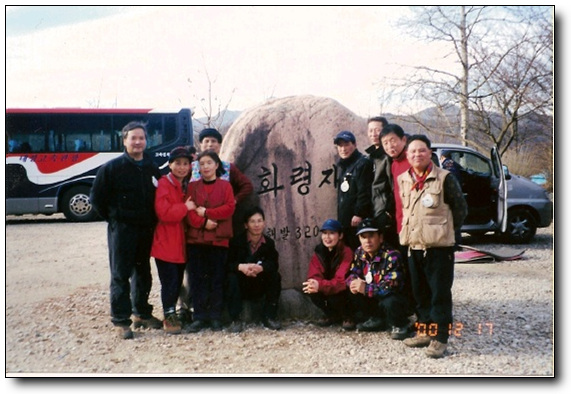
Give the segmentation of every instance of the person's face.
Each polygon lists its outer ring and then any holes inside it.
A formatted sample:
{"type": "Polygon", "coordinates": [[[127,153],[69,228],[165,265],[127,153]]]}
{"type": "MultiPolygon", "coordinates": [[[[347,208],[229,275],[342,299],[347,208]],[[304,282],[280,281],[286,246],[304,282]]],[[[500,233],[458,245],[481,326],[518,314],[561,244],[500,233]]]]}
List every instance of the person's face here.
{"type": "Polygon", "coordinates": [[[409,163],[416,173],[420,173],[426,170],[429,165],[431,161],[431,149],[427,146],[425,142],[418,140],[414,140],[408,145],[407,152],[407,158],[409,163]]]}
{"type": "Polygon", "coordinates": [[[356,144],[347,141],[341,140],[340,140],[337,145],[337,149],[339,156],[343,159],[349,158],[352,155],[356,148],[356,144]]]}
{"type": "Polygon", "coordinates": [[[252,235],[254,235],[258,236],[263,234],[265,227],[265,221],[263,217],[260,213],[256,213],[250,217],[245,225],[246,230],[252,235]]]}
{"type": "Polygon", "coordinates": [[[201,150],[203,152],[207,150],[212,150],[216,153],[219,154],[221,145],[216,138],[212,137],[205,137],[200,144],[201,150]]]}
{"type": "Polygon", "coordinates": [[[169,167],[174,177],[180,180],[184,179],[189,173],[191,167],[190,162],[188,158],[176,158],[173,162],[169,163],[169,167]]]}
{"type": "Polygon", "coordinates": [[[364,251],[370,255],[374,255],[380,248],[383,239],[381,234],[377,232],[366,232],[359,235],[359,239],[362,247],[364,251]]]}
{"type": "Polygon", "coordinates": [[[203,179],[208,180],[212,180],[216,178],[216,171],[218,168],[218,163],[213,159],[210,156],[206,155],[199,160],[200,173],[203,179]]]}
{"type": "Polygon", "coordinates": [[[129,131],[123,141],[124,146],[127,153],[130,156],[134,159],[138,160],[142,159],[144,151],[146,147],[146,138],[145,131],[141,128],[136,128],[129,131]]]}
{"type": "Polygon", "coordinates": [[[386,135],[381,138],[381,143],[386,154],[393,159],[398,157],[402,152],[405,148],[406,144],[406,136],[403,136],[401,140],[395,133],[391,133],[386,135]]]}
{"type": "Polygon", "coordinates": [[[375,146],[379,148],[380,144],[379,136],[383,127],[382,123],[377,121],[373,121],[368,123],[368,130],[367,132],[370,143],[375,146]]]}
{"type": "Polygon", "coordinates": [[[321,239],[323,243],[327,248],[331,250],[332,249],[338,244],[340,239],[342,238],[342,234],[336,231],[328,230],[323,230],[321,233],[321,239]]]}

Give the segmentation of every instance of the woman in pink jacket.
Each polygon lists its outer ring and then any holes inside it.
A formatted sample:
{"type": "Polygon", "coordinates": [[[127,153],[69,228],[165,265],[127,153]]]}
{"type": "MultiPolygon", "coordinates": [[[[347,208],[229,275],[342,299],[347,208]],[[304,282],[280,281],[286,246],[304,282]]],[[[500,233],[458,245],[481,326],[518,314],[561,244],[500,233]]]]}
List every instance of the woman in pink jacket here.
{"type": "Polygon", "coordinates": [[[196,205],[189,199],[184,198],[183,182],[190,172],[192,157],[190,152],[185,147],[179,147],[170,151],[169,162],[170,173],[160,178],[155,196],[155,210],[159,221],[155,230],[151,253],[155,260],[161,284],[161,299],[165,318],[162,325],[167,334],[180,334],[182,326],[176,315],[176,304],[182,283],[186,261],[186,247],[185,224],[184,220],[190,210],[195,209],[196,205]]]}
{"type": "Polygon", "coordinates": [[[321,243],[316,246],[315,251],[311,259],[308,271],[307,281],[303,283],[303,291],[310,296],[311,301],[325,313],[325,317],[317,321],[317,325],[324,327],[343,322],[342,327],[347,330],[355,329],[355,325],[348,312],[348,290],[345,282],[345,278],[350,266],[353,254],[350,248],[344,244],[342,224],[338,221],[333,219],[327,219],[321,227],[321,243]]]}

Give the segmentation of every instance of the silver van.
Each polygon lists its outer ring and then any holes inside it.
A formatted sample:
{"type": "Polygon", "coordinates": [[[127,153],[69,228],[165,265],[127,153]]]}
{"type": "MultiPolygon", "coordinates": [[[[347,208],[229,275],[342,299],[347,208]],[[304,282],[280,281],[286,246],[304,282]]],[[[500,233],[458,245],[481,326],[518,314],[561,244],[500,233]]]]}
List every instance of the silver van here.
{"type": "Polygon", "coordinates": [[[433,143],[432,150],[440,160],[443,152],[459,166],[460,181],[468,206],[468,215],[462,228],[462,232],[470,234],[482,234],[488,232],[494,232],[502,235],[509,243],[529,243],[535,235],[537,228],[548,227],[553,221],[553,203],[545,189],[524,177],[510,174],[506,166],[502,165],[501,160],[495,147],[491,149],[490,157],[486,157],[474,149],[460,145],[433,143]]]}

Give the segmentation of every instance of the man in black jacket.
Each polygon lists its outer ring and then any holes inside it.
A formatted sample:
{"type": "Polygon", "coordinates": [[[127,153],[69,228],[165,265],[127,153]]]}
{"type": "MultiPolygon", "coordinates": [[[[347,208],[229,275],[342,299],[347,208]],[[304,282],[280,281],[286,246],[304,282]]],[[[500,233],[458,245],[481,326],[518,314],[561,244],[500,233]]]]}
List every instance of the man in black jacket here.
{"type": "Polygon", "coordinates": [[[265,226],[265,218],[264,211],[258,207],[252,207],[244,213],[244,226],[246,230],[230,241],[227,264],[227,284],[226,295],[228,306],[228,312],[233,322],[227,330],[235,333],[243,331],[243,324],[239,317],[242,311],[242,299],[253,299],[263,297],[262,320],[265,327],[278,331],[282,327],[277,318],[277,312],[281,288],[281,276],[279,272],[278,254],[273,240],[264,234],[265,226]]]}
{"type": "Polygon", "coordinates": [[[124,154],[103,165],[99,170],[93,185],[90,197],[94,207],[101,217],[108,222],[107,230],[111,276],[110,287],[111,320],[122,339],[133,339],[131,324],[135,327],[162,328],[162,322],[152,315],[153,306],[148,303],[152,282],[150,266],[150,253],[155,225],[157,221],[154,209],[155,192],[157,183],[161,175],[159,169],[145,152],[146,144],[146,126],[138,122],[131,122],[122,129],[123,142],[125,149],[124,154]]]}
{"type": "Polygon", "coordinates": [[[358,151],[355,136],[349,131],[342,131],[333,139],[340,158],[337,164],[338,169],[337,173],[338,179],[338,220],[343,225],[344,238],[349,247],[354,250],[360,245],[358,237],[356,235],[356,229],[359,224],[364,218],[372,216],[372,208],[371,187],[373,179],[373,164],[371,160],[358,151]]]}

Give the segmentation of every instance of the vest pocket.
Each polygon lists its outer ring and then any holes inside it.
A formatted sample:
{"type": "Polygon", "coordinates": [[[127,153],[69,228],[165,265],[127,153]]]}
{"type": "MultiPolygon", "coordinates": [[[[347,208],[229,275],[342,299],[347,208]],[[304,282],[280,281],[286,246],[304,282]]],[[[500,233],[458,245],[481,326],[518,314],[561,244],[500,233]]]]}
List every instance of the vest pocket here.
{"type": "Polygon", "coordinates": [[[447,230],[448,230],[448,218],[437,216],[439,217],[427,217],[423,218],[421,222],[420,237],[424,245],[428,247],[438,245],[442,245],[442,242],[448,238],[447,230]]]}

